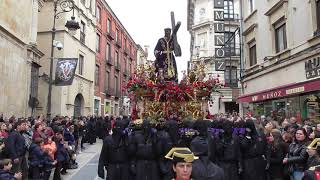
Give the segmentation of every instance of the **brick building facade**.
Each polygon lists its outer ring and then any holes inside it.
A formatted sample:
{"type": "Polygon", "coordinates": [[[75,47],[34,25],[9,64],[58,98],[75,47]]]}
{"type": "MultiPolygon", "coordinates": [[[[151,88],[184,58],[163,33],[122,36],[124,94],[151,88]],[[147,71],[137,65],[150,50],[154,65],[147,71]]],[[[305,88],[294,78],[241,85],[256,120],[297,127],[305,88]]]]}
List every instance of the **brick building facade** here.
{"type": "Polygon", "coordinates": [[[97,115],[112,115],[116,116],[121,115],[127,115],[131,112],[126,111],[124,106],[127,94],[122,91],[122,87],[126,84],[133,73],[136,66],[137,58],[137,46],[135,42],[109,6],[104,0],[97,0],[96,7],[97,30],[96,33],[96,56],[95,79],[95,88],[94,92],[95,96],[94,103],[94,113],[97,115]]]}

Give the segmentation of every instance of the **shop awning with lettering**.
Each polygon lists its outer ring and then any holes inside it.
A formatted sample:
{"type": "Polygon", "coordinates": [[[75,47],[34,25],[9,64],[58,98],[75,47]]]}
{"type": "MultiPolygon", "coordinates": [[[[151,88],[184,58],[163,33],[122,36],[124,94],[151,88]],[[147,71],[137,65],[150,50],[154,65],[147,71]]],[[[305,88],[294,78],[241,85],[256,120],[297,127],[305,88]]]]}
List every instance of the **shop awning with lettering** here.
{"type": "Polygon", "coordinates": [[[296,83],[283,86],[266,90],[255,93],[242,96],[241,95],[238,99],[239,102],[249,102],[247,103],[253,102],[257,102],[264,101],[272,99],[277,99],[281,98],[300,94],[315,91],[320,90],[320,79],[316,79],[311,81],[305,82],[296,83]]]}

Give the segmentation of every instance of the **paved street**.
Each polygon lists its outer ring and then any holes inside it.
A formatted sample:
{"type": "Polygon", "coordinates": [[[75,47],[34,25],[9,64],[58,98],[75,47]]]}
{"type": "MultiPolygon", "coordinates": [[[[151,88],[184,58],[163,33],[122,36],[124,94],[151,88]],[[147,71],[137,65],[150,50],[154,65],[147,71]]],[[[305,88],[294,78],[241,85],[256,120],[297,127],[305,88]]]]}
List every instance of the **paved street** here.
{"type": "Polygon", "coordinates": [[[64,180],[89,180],[102,179],[97,177],[97,169],[100,151],[101,151],[102,144],[102,140],[98,139],[97,138],[97,143],[93,144],[94,145],[85,144],[86,149],[80,154],[78,155],[77,160],[79,167],[78,169],[68,170],[67,174],[62,176],[64,180]]]}

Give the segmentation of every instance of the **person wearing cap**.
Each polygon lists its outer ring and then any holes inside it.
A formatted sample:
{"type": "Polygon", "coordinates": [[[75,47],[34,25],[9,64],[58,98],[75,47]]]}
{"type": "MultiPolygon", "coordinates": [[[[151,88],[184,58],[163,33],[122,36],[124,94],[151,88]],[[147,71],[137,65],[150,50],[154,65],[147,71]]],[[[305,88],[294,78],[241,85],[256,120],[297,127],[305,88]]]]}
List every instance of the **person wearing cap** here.
{"type": "Polygon", "coordinates": [[[165,158],[169,159],[173,161],[173,169],[176,175],[176,179],[174,180],[191,180],[192,166],[193,161],[199,158],[193,154],[189,148],[172,148],[165,157],[165,158]]]}
{"type": "Polygon", "coordinates": [[[308,168],[305,172],[304,170],[303,180],[316,180],[320,178],[320,138],[315,138],[310,144],[307,148],[307,151],[309,155],[308,162],[307,161],[308,168]]]}

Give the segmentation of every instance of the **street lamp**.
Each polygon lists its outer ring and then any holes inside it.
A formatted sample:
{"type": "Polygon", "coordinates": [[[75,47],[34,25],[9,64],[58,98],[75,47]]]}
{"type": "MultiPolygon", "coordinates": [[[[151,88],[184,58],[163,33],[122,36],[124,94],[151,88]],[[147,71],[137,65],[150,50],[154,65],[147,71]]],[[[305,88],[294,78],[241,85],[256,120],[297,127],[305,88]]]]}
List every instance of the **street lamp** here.
{"type": "Polygon", "coordinates": [[[47,105],[47,117],[50,121],[51,111],[51,104],[52,88],[52,84],[53,84],[52,80],[53,72],[54,48],[54,44],[56,32],[56,19],[58,19],[60,14],[67,12],[73,11],[73,15],[70,21],[69,19],[65,25],[65,26],[68,30],[71,36],[72,35],[73,36],[80,27],[78,22],[75,21],[74,12],[74,5],[73,0],[53,0],[54,6],[54,15],[53,20],[52,35],[51,48],[50,65],[49,84],[48,94],[47,105]],[[58,4],[61,9],[61,11],[57,12],[58,4]]]}

